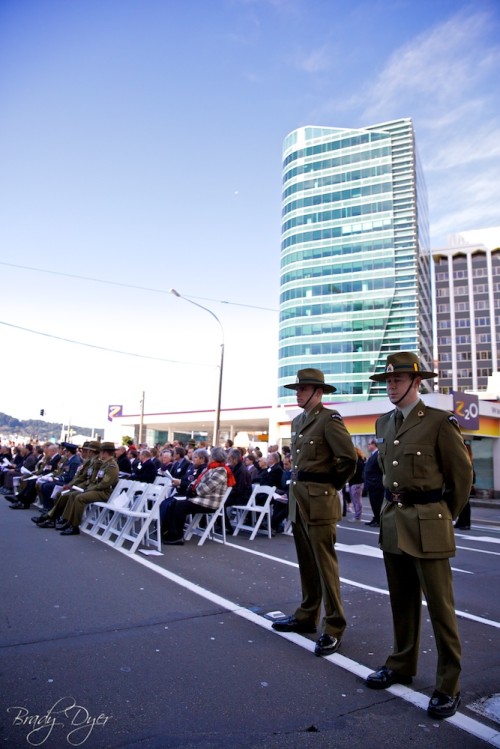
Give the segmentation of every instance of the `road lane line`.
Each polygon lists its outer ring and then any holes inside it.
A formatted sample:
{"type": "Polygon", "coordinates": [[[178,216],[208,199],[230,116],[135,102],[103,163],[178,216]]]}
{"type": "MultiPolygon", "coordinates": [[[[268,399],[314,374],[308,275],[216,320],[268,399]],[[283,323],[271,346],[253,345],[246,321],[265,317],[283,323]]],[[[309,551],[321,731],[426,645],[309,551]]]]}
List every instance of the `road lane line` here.
{"type": "MultiPolygon", "coordinates": [[[[171,572],[144,558],[120,548],[118,551],[134,561],[180,586],[242,618],[265,629],[313,653],[315,643],[310,640],[295,633],[279,633],[272,630],[272,622],[257,614],[176,574],[171,572]]],[[[461,730],[479,738],[493,746],[500,748],[500,732],[464,715],[459,713],[446,720],[461,730]]],[[[394,685],[385,691],[390,693],[426,711],[429,697],[401,685],[394,685]]],[[[322,659],[332,663],[351,673],[364,679],[372,670],[353,660],[337,653],[322,659]]]]}

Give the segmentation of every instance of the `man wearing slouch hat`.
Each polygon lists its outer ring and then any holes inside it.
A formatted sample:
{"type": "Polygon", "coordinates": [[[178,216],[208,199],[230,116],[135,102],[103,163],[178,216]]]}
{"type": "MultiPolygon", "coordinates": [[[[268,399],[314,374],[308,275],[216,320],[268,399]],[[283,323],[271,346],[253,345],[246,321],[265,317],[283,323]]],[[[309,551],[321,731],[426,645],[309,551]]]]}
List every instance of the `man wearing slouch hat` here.
{"type": "Polygon", "coordinates": [[[273,629],[282,632],[314,633],[318,625],[323,601],[325,612],[322,624],[322,633],[317,642],[314,651],[317,656],[331,655],[337,651],[346,625],[346,621],[341,601],[338,563],[334,546],[336,539],[336,524],[342,513],[338,492],[354,472],[357,456],[349,434],[338,411],[324,407],[321,401],[324,393],[333,393],[337,389],[325,383],[323,371],[312,368],[298,370],[296,382],[284,386],[296,391],[297,403],[304,411],[293,419],[291,431],[292,447],[292,472],[289,488],[289,512],[297,554],[302,588],[302,602],[293,615],[273,623],[273,629]]]}
{"type": "Polygon", "coordinates": [[[100,501],[107,502],[119,478],[119,469],[115,457],[115,445],[111,442],[101,442],[100,447],[100,453],[101,465],[95,477],[94,482],[89,484],[82,493],[72,493],[63,513],[63,518],[67,524],[61,531],[62,536],[79,535],[79,526],[82,520],[85,507],[93,502],[100,501]]]}
{"type": "Polygon", "coordinates": [[[436,377],[436,373],[422,369],[416,354],[402,351],[388,356],[384,372],[372,375],[370,379],[386,383],[388,397],[396,409],[380,417],[376,423],[376,432],[385,493],[380,519],[380,544],[383,552],[391,603],[394,631],[393,652],[379,669],[367,677],[366,686],[375,689],[384,689],[396,683],[410,684],[417,668],[421,621],[422,592],[424,592],[434,633],[438,658],[435,689],[426,710],[434,718],[447,718],[455,713],[460,703],[461,648],[454,606],[453,584],[449,558],[455,555],[453,523],[468,499],[472,481],[472,466],[455,416],[448,412],[427,406],[418,396],[421,380],[436,377]]]}

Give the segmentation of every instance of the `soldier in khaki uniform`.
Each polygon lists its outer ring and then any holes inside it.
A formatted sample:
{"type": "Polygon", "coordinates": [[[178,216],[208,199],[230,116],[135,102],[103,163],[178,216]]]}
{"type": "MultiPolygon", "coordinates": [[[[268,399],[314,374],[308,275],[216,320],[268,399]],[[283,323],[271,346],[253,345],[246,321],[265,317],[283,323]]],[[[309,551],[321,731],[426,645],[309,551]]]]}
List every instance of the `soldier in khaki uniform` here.
{"type": "Polygon", "coordinates": [[[86,505],[98,501],[107,501],[118,481],[119,473],[118,465],[115,459],[115,445],[111,442],[101,442],[100,447],[100,457],[101,463],[94,480],[87,486],[83,492],[74,491],[69,493],[67,503],[63,513],[63,518],[67,524],[60,534],[66,536],[79,534],[79,528],[86,505]]]}
{"type": "Polygon", "coordinates": [[[385,665],[367,677],[367,686],[376,689],[384,689],[395,683],[410,684],[417,668],[421,620],[422,590],[425,595],[434,632],[438,658],[435,690],[428,705],[428,712],[432,717],[445,718],[454,714],[460,703],[461,648],[454,606],[453,584],[449,558],[455,555],[453,523],[468,499],[472,481],[472,466],[456,418],[450,413],[426,406],[419,396],[421,380],[436,377],[435,373],[421,370],[418,359],[412,352],[400,352],[388,356],[385,371],[369,378],[376,381],[386,381],[388,398],[397,408],[378,419],[376,425],[377,440],[385,490],[385,498],[381,513],[380,545],[383,551],[391,602],[394,630],[393,653],[387,659],[385,665]]]}
{"type": "Polygon", "coordinates": [[[292,421],[292,474],[289,493],[289,511],[299,566],[302,589],[302,603],[293,615],[272,624],[276,631],[312,633],[316,631],[320,616],[322,599],[325,610],[321,635],[315,647],[315,654],[319,656],[332,654],[338,650],[346,622],[341,600],[338,564],[334,546],[336,539],[336,524],[342,513],[338,492],[354,472],[357,456],[349,434],[338,412],[324,407],[321,402],[323,393],[335,393],[335,387],[325,384],[323,372],[316,369],[299,370],[296,382],[285,386],[296,391],[298,405],[305,411],[292,421]]]}
{"type": "Polygon", "coordinates": [[[97,474],[102,462],[99,457],[100,446],[101,442],[96,441],[85,442],[82,448],[82,453],[84,461],[77,471],[72,481],[63,487],[63,493],[58,496],[53,508],[46,513],[32,518],[32,521],[41,528],[55,528],[62,530],[67,524],[66,520],[61,519],[65,508],[68,501],[71,496],[71,489],[75,488],[86,489],[95,482],[97,474]]]}

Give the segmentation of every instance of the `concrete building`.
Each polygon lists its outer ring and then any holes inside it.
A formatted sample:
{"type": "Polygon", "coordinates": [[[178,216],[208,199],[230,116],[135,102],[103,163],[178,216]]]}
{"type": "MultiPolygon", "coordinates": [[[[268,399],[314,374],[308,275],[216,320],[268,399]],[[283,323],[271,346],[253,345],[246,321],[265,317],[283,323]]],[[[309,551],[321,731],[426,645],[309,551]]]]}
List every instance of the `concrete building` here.
{"type": "Polygon", "coordinates": [[[500,369],[500,229],[497,229],[497,241],[489,247],[473,239],[473,232],[451,237],[448,247],[434,251],[436,303],[437,353],[439,365],[439,390],[444,393],[455,391],[471,391],[479,393],[488,390],[491,379],[500,369]]]}
{"type": "Polygon", "coordinates": [[[388,352],[401,349],[416,351],[427,368],[432,368],[432,342],[431,265],[426,192],[416,148],[412,120],[403,119],[355,130],[329,127],[303,127],[293,131],[285,138],[283,151],[282,234],[281,254],[278,403],[285,405],[293,401],[293,393],[282,388],[300,368],[310,366],[322,369],[341,401],[368,400],[386,395],[383,386],[369,380],[369,374],[383,370],[388,352]]]}

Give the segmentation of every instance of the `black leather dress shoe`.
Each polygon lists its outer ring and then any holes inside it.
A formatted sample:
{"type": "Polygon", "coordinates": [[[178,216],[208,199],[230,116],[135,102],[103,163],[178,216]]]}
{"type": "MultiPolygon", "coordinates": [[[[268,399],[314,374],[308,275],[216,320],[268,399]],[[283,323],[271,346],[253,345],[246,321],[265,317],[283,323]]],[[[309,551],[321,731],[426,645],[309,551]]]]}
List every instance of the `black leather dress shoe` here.
{"type": "Polygon", "coordinates": [[[452,716],[456,713],[461,701],[460,692],[454,697],[435,690],[431,698],[427,709],[427,713],[434,718],[447,718],[452,716]]]}
{"type": "Polygon", "coordinates": [[[184,545],[184,541],[182,537],[176,538],[170,538],[166,535],[163,540],[163,543],[167,545],[184,545]]]}
{"type": "Polygon", "coordinates": [[[316,656],[327,656],[332,654],[336,652],[339,648],[341,643],[339,639],[324,633],[321,635],[316,644],[314,652],[316,656]]]}
{"type": "Polygon", "coordinates": [[[316,632],[316,626],[312,623],[308,621],[298,621],[295,616],[292,615],[284,619],[276,621],[271,625],[273,629],[279,632],[285,632],[308,633],[312,634],[316,632]]]}
{"type": "Polygon", "coordinates": [[[17,501],[13,503],[8,506],[12,509],[29,509],[29,506],[26,506],[23,502],[19,501],[17,501]]]}
{"type": "Polygon", "coordinates": [[[385,689],[395,684],[402,684],[407,685],[412,683],[412,677],[407,675],[400,674],[385,666],[383,666],[376,671],[368,675],[365,683],[367,687],[374,689],[385,689]]]}
{"type": "Polygon", "coordinates": [[[36,516],[31,517],[31,521],[36,524],[38,525],[48,519],[49,519],[49,517],[46,513],[44,514],[40,514],[36,516]]]}
{"type": "Polygon", "coordinates": [[[79,535],[80,533],[79,528],[71,525],[68,525],[68,527],[61,531],[60,535],[64,536],[79,535]]]}
{"type": "Polygon", "coordinates": [[[48,518],[42,521],[37,524],[39,528],[55,528],[55,520],[52,518],[48,517],[48,518]]]}

